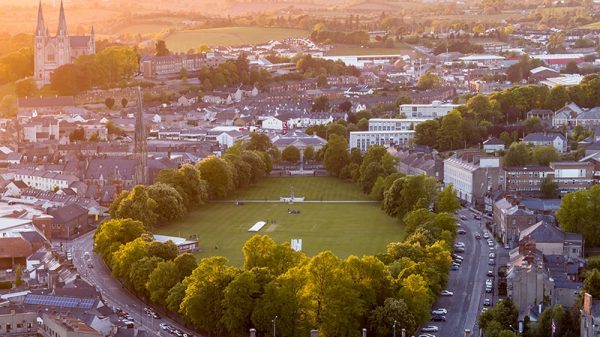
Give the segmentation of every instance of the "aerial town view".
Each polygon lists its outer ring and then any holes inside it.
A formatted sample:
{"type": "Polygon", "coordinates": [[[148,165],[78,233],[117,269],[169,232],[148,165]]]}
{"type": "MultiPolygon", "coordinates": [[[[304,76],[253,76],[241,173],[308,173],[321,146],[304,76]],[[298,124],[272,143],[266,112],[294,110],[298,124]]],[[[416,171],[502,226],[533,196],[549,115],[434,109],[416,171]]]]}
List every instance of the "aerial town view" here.
{"type": "Polygon", "coordinates": [[[600,0],[72,0],[0,0],[0,337],[600,337],[600,0]]]}

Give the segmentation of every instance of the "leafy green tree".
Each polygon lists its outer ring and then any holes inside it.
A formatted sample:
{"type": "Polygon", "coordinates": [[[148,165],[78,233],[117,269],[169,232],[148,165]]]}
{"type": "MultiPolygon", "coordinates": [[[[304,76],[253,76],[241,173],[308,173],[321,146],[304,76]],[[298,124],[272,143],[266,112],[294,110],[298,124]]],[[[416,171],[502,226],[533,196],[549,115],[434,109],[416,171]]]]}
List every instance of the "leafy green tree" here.
{"type": "Polygon", "coordinates": [[[419,208],[427,208],[434,200],[436,193],[436,183],[434,177],[420,176],[409,176],[398,179],[394,181],[389,190],[384,193],[384,199],[383,208],[386,213],[391,216],[397,217],[402,219],[405,215],[414,209],[419,208]]]}
{"type": "Polygon", "coordinates": [[[305,162],[308,162],[313,161],[316,159],[316,155],[314,147],[310,146],[309,146],[304,149],[304,153],[303,157],[305,162]]]}
{"type": "Polygon", "coordinates": [[[313,99],[311,110],[313,112],[322,112],[329,111],[330,107],[329,98],[325,95],[321,95],[323,96],[318,96],[313,99]]]}
{"type": "Polygon", "coordinates": [[[600,270],[598,269],[593,269],[587,276],[585,280],[584,281],[584,285],[583,289],[585,292],[590,294],[594,298],[600,298],[600,270]]]}
{"type": "Polygon", "coordinates": [[[200,161],[197,165],[197,167],[201,173],[202,178],[208,183],[208,195],[210,199],[215,199],[224,197],[233,191],[234,187],[233,174],[230,168],[225,160],[214,156],[210,156],[200,161]]]}
{"type": "Polygon", "coordinates": [[[452,213],[460,209],[460,202],[456,196],[456,192],[452,184],[447,185],[437,196],[435,204],[435,208],[436,212],[441,213],[441,212],[452,213]]]}
{"type": "Polygon", "coordinates": [[[292,145],[288,145],[281,153],[282,157],[282,161],[283,160],[290,163],[298,163],[300,160],[300,150],[296,147],[292,145]]]}
{"type": "Polygon", "coordinates": [[[112,265],[112,254],[122,245],[132,241],[142,236],[146,231],[142,222],[130,219],[109,219],[111,220],[104,221],[100,224],[94,236],[94,251],[98,253],[106,263],[110,266],[112,265]]]}
{"type": "Polygon", "coordinates": [[[548,109],[552,109],[550,110],[556,111],[565,106],[570,100],[566,87],[561,85],[557,85],[551,89],[545,101],[544,106],[548,109]]]}
{"type": "Polygon", "coordinates": [[[540,189],[544,198],[557,198],[559,194],[558,185],[552,178],[548,176],[543,179],[541,185],[540,184],[540,189]]]}
{"type": "Polygon", "coordinates": [[[533,337],[544,337],[549,336],[564,337],[579,336],[580,332],[579,319],[579,314],[575,308],[566,308],[560,305],[545,309],[538,319],[532,334],[533,337]],[[552,325],[554,321],[556,329],[554,335],[552,332],[552,325]]]}
{"type": "Polygon", "coordinates": [[[107,97],[104,102],[106,107],[110,110],[111,109],[114,107],[115,102],[114,98],[110,97],[107,97]]]}
{"type": "Polygon", "coordinates": [[[437,139],[439,128],[440,130],[440,125],[439,121],[434,119],[435,120],[428,120],[423,122],[416,125],[415,130],[415,143],[420,145],[424,145],[432,147],[435,147],[437,143],[437,139]]]}
{"type": "Polygon", "coordinates": [[[251,150],[256,150],[260,151],[265,152],[269,151],[273,146],[271,141],[267,134],[252,132],[250,135],[250,140],[246,144],[246,149],[251,150]]]}
{"type": "Polygon", "coordinates": [[[165,299],[167,309],[172,312],[180,312],[180,306],[185,296],[185,292],[187,288],[186,284],[182,282],[179,282],[169,290],[166,300],[165,299]]]}
{"type": "Polygon", "coordinates": [[[197,266],[197,263],[195,258],[192,254],[188,253],[184,253],[179,255],[173,260],[176,265],[179,275],[180,280],[182,280],[186,277],[190,275],[197,266]]]}
{"type": "Polygon", "coordinates": [[[517,143],[513,143],[508,150],[505,155],[504,160],[504,164],[506,167],[515,166],[522,166],[530,163],[530,153],[529,146],[525,143],[519,142],[517,143]]]}
{"type": "Polygon", "coordinates": [[[173,261],[164,261],[157,264],[156,268],[149,275],[146,287],[150,295],[150,301],[166,307],[169,290],[175,286],[180,281],[176,263],[173,261]]]}
{"type": "Polygon", "coordinates": [[[178,169],[164,169],[159,172],[155,180],[157,184],[161,183],[173,187],[180,195],[184,204],[188,211],[203,203],[208,197],[208,187],[206,181],[202,180],[200,172],[197,168],[190,164],[185,164],[178,169]]]}
{"type": "Polygon", "coordinates": [[[597,221],[600,217],[600,185],[595,185],[589,190],[583,190],[569,193],[562,197],[561,207],[556,214],[559,223],[564,231],[570,232],[581,233],[587,246],[595,246],[600,245],[600,226],[597,221]]]}
{"type": "Polygon", "coordinates": [[[397,330],[405,329],[408,331],[415,331],[417,324],[412,311],[411,311],[403,299],[390,298],[386,298],[383,305],[379,306],[372,311],[369,318],[371,330],[377,337],[386,337],[391,335],[394,323],[395,321],[397,330]]]}
{"type": "Polygon", "coordinates": [[[35,96],[38,92],[38,88],[36,83],[33,79],[29,78],[15,83],[15,92],[18,97],[27,97],[25,96],[31,97],[35,96]]]}
{"type": "Polygon", "coordinates": [[[85,132],[83,128],[80,127],[71,132],[71,133],[69,136],[69,140],[72,144],[73,143],[80,141],[84,141],[85,139],[85,132]]]}
{"type": "Polygon", "coordinates": [[[404,174],[395,172],[385,177],[381,176],[378,177],[374,184],[370,194],[371,197],[376,200],[383,200],[385,191],[389,190],[394,181],[405,176],[404,174]]]}
{"type": "Polygon", "coordinates": [[[185,215],[187,210],[182,197],[174,187],[163,183],[156,183],[147,187],[147,192],[149,197],[156,202],[157,206],[155,210],[158,218],[157,221],[161,224],[165,224],[171,221],[181,219],[185,215]]]}
{"type": "Polygon", "coordinates": [[[209,336],[213,334],[220,335],[224,332],[225,326],[221,319],[224,313],[224,307],[223,302],[225,289],[238,273],[237,269],[227,265],[228,261],[225,257],[210,257],[202,260],[192,274],[186,278],[185,282],[187,286],[184,297],[180,306],[180,311],[184,316],[188,320],[197,328],[210,333],[209,336]]]}
{"type": "Polygon", "coordinates": [[[244,256],[244,270],[248,271],[257,268],[266,268],[273,275],[277,276],[286,272],[290,269],[300,264],[305,258],[304,254],[293,250],[288,243],[277,244],[268,236],[255,235],[246,241],[242,249],[244,256]]]}
{"type": "Polygon", "coordinates": [[[112,218],[129,218],[141,221],[146,227],[150,228],[155,225],[158,218],[156,211],[158,207],[156,201],[149,196],[147,187],[140,185],[136,185],[130,192],[124,191],[114,200],[110,207],[109,212],[112,218]]]}
{"type": "Polygon", "coordinates": [[[121,104],[122,108],[126,108],[128,104],[128,101],[124,96],[121,100],[121,104]]]}
{"type": "Polygon", "coordinates": [[[437,141],[436,146],[441,151],[457,149],[464,146],[463,121],[460,112],[454,110],[443,117],[437,135],[437,141]]]}
{"type": "Polygon", "coordinates": [[[171,53],[167,47],[166,42],[163,40],[157,40],[155,44],[155,56],[166,56],[171,54],[171,53]]]}
{"type": "Polygon", "coordinates": [[[0,101],[0,117],[7,118],[12,118],[16,116],[18,111],[16,102],[17,102],[16,96],[14,95],[5,95],[0,101]]]}
{"type": "Polygon", "coordinates": [[[148,254],[151,256],[155,256],[160,258],[166,261],[174,260],[178,256],[179,252],[178,247],[170,240],[163,242],[153,241],[149,244],[148,249],[148,254]]]}
{"type": "Polygon", "coordinates": [[[349,163],[349,156],[347,148],[347,143],[345,138],[341,136],[334,134],[329,138],[325,152],[324,157],[324,165],[327,170],[331,175],[335,176],[339,176],[342,169],[345,166],[349,163]]]}
{"type": "Polygon", "coordinates": [[[235,277],[233,281],[227,285],[224,291],[223,305],[224,307],[224,313],[221,319],[230,335],[244,335],[252,326],[251,316],[256,302],[260,295],[260,287],[255,274],[249,271],[245,271],[235,277]]]}
{"type": "Polygon", "coordinates": [[[540,165],[547,166],[551,162],[560,161],[560,156],[556,150],[553,146],[542,146],[533,148],[531,153],[532,161],[540,165]]]}
{"type": "Polygon", "coordinates": [[[158,263],[163,261],[160,257],[154,256],[148,256],[134,262],[129,271],[128,280],[129,278],[128,288],[133,290],[136,293],[143,296],[147,296],[148,294],[146,286],[149,276],[156,267],[158,263]]]}
{"type": "Polygon", "coordinates": [[[430,317],[429,311],[432,301],[432,295],[423,276],[414,274],[407,277],[401,281],[402,288],[401,288],[399,293],[400,297],[407,305],[410,310],[413,314],[418,325],[428,321],[430,317]]]}
{"type": "Polygon", "coordinates": [[[148,250],[149,244],[149,237],[142,236],[134,240],[122,245],[113,253],[111,266],[113,275],[117,278],[124,280],[127,284],[131,284],[131,280],[129,279],[131,266],[137,261],[149,256],[148,250]]]}
{"type": "Polygon", "coordinates": [[[424,90],[433,88],[435,86],[439,85],[441,82],[440,78],[435,74],[431,72],[427,72],[427,73],[422,75],[418,80],[416,85],[418,89],[424,90]]]}
{"type": "Polygon", "coordinates": [[[367,131],[369,126],[369,121],[365,118],[363,118],[359,120],[357,124],[358,131],[367,131]]]}

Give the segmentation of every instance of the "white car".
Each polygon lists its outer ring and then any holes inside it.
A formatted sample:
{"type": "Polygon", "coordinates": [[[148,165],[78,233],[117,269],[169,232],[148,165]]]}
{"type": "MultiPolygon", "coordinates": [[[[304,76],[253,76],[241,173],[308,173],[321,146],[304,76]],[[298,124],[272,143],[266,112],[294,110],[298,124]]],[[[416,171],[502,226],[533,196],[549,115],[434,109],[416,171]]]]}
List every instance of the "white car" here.
{"type": "Polygon", "coordinates": [[[447,309],[443,308],[439,308],[432,311],[433,316],[434,315],[447,315],[448,312],[447,309]]]}
{"type": "Polygon", "coordinates": [[[436,336],[428,333],[424,333],[426,334],[420,334],[419,337],[434,337],[436,336]]]}
{"type": "Polygon", "coordinates": [[[159,325],[161,329],[166,331],[167,330],[171,327],[168,324],[164,323],[160,323],[160,325],[159,325]]]}
{"type": "Polygon", "coordinates": [[[453,296],[453,292],[452,292],[448,290],[444,290],[441,292],[441,296],[453,296]]]}
{"type": "Polygon", "coordinates": [[[490,236],[488,232],[484,232],[483,236],[485,239],[489,239],[490,237],[490,236]]]}
{"type": "Polygon", "coordinates": [[[438,332],[439,330],[440,329],[436,326],[426,326],[421,329],[422,332],[438,332]]]}

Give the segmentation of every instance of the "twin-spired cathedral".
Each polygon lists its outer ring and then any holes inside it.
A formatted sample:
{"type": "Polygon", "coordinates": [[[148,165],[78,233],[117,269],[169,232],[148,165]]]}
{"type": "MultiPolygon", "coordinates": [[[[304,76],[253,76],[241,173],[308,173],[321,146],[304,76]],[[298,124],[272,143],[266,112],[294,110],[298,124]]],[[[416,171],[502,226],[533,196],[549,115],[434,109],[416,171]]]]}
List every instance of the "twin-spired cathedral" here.
{"type": "Polygon", "coordinates": [[[55,37],[50,35],[44,21],[41,0],[40,1],[38,11],[37,24],[35,32],[34,51],[34,75],[35,81],[42,85],[50,83],[50,76],[53,71],[63,65],[73,63],[76,58],[83,55],[95,54],[96,50],[95,45],[95,36],[93,26],[89,36],[73,36],[69,35],[62,1],[61,0],[58,29],[55,37]]]}

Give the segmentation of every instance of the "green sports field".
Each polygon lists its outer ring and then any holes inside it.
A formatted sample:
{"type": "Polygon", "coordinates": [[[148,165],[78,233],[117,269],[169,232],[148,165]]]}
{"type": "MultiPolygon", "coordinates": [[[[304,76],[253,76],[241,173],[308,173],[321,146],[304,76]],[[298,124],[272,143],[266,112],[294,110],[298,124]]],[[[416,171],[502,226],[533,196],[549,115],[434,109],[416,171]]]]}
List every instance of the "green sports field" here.
{"type": "Polygon", "coordinates": [[[271,178],[263,180],[258,185],[247,188],[240,191],[236,194],[235,199],[240,200],[279,200],[280,197],[289,197],[293,189],[295,197],[305,197],[305,200],[314,200],[318,201],[327,200],[368,200],[368,196],[362,193],[355,183],[345,182],[339,179],[331,177],[284,177],[282,178],[271,178]]]}
{"type": "Polygon", "coordinates": [[[299,29],[279,28],[245,27],[226,27],[224,28],[215,28],[185,31],[178,31],[171,34],[166,38],[166,42],[169,49],[178,52],[185,52],[194,47],[194,49],[203,44],[210,46],[232,46],[248,44],[257,44],[267,42],[271,40],[281,40],[286,38],[299,37],[308,37],[309,31],[299,29]]]}
{"type": "MultiPolygon", "coordinates": [[[[185,237],[196,234],[202,251],[196,255],[200,258],[215,255],[228,257],[233,265],[243,265],[242,247],[245,241],[256,234],[269,235],[277,242],[288,242],[292,239],[303,239],[303,252],[310,256],[324,250],[330,250],[342,258],[352,255],[371,255],[384,251],[388,243],[403,239],[404,229],[397,219],[389,217],[382,211],[379,203],[326,202],[289,204],[276,202],[258,202],[235,206],[233,202],[216,202],[206,204],[196,211],[191,213],[182,221],[157,229],[157,234],[185,237]],[[247,230],[259,221],[269,222],[258,233],[252,233],[247,230]],[[288,209],[299,210],[301,214],[288,214],[288,209]]],[[[319,195],[321,190],[327,191],[323,196],[338,196],[342,200],[350,200],[360,191],[353,185],[346,186],[338,180],[339,186],[334,186],[333,181],[323,183],[331,178],[297,177],[295,178],[273,178],[264,180],[255,189],[262,192],[258,195],[270,190],[270,195],[279,195],[279,191],[284,190],[288,180],[298,187],[303,186],[307,195],[319,195]],[[352,186],[355,190],[350,192],[352,186]],[[348,192],[348,198],[344,197],[348,192]]],[[[252,196],[254,192],[252,187],[239,195],[252,196]]]]}

